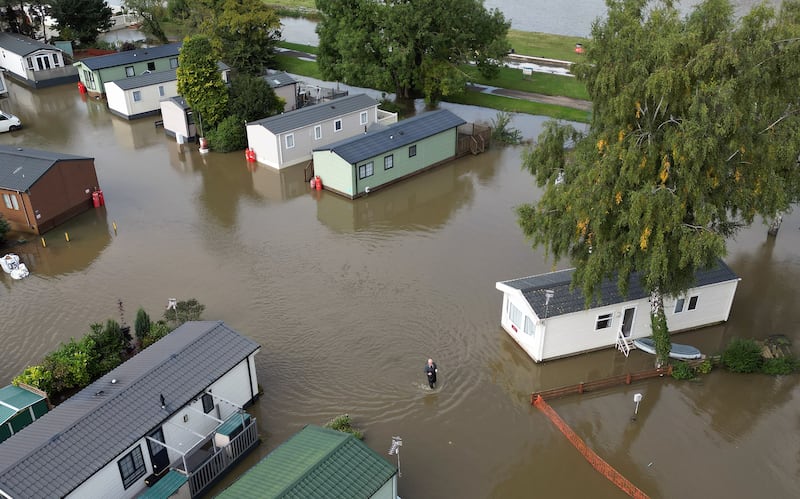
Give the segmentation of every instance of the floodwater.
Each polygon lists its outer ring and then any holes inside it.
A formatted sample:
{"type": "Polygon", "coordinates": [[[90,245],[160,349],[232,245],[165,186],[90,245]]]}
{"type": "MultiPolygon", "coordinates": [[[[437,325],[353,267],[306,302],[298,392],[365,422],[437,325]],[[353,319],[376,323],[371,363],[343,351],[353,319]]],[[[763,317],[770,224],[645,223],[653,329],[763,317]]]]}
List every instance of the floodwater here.
{"type": "MultiPolygon", "coordinates": [[[[102,101],[82,100],[73,85],[34,92],[11,83],[11,96],[0,104],[22,118],[24,130],[0,136],[0,143],[93,156],[107,203],[46,234],[47,248],[35,237],[13,248],[30,268],[32,276],[19,282],[0,275],[0,386],[66,340],[88,333],[90,323],[120,318],[118,299],[124,303],[124,320],[130,325],[140,305],[157,319],[170,297],[196,298],[207,306],[203,318],[221,320],[263,345],[256,364],[264,393],[254,408],[264,442],[220,487],[307,424],[321,424],[344,412],[367,433],[365,443],[385,457],[393,435],[402,436],[400,495],[433,498],[624,497],[623,493],[591,468],[549,421],[529,405],[529,392],[653,366],[651,357],[636,351],[627,359],[612,349],[541,364],[533,363],[499,327],[501,297],[494,282],[552,270],[552,262],[525,241],[515,220],[514,207],[538,198],[532,177],[520,170],[522,147],[498,148],[451,163],[355,201],[308,190],[301,166],[277,172],[264,167],[250,168],[242,153],[200,155],[192,144],[183,151],[149,118],[129,122],[110,115],[102,101]],[[440,368],[440,388],[432,392],[425,387],[423,365],[432,356],[440,368]]],[[[798,429],[798,377],[739,376],[718,371],[695,383],[658,379],[597,393],[553,401],[554,408],[596,452],[652,497],[800,497],[800,433],[798,429]],[[634,393],[643,393],[637,421],[631,422],[634,393]]],[[[730,243],[729,265],[743,277],[729,323],[678,337],[712,354],[734,336],[761,337],[780,332],[799,342],[800,210],[786,216],[777,240],[767,239],[763,225],[744,231],[730,243]]],[[[495,111],[452,105],[453,110],[468,120],[491,119],[495,111]]],[[[527,139],[538,135],[543,120],[529,117],[518,122],[527,139]]]]}
{"type": "MultiPolygon", "coordinates": [[[[607,11],[605,0],[574,0],[564,1],[542,0],[484,0],[484,4],[487,9],[499,9],[511,23],[512,29],[572,36],[590,37],[592,23],[599,18],[604,18],[607,11]]],[[[283,27],[282,32],[285,41],[310,45],[318,45],[318,38],[315,32],[316,23],[305,19],[291,18],[282,18],[283,27]]],[[[740,16],[747,13],[752,7],[761,2],[757,0],[731,0],[736,15],[740,16]]],[[[693,7],[700,3],[700,0],[679,0],[675,3],[683,14],[690,12],[693,7]]],[[[769,5],[776,6],[780,5],[780,0],[763,0],[769,5]]]]}

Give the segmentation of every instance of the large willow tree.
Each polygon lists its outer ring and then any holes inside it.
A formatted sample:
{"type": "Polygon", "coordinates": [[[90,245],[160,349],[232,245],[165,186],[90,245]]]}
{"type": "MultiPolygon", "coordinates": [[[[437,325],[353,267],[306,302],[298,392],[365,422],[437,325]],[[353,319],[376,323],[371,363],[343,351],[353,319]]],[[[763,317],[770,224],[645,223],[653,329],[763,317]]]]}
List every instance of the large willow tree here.
{"type": "Polygon", "coordinates": [[[435,103],[443,96],[464,92],[466,76],[458,65],[473,62],[486,77],[495,74],[503,57],[509,50],[506,34],[510,25],[497,9],[486,11],[482,0],[315,0],[322,18],[317,27],[319,38],[319,65],[324,77],[330,80],[345,81],[349,84],[381,89],[393,89],[400,98],[412,98],[423,94],[429,103],[435,103]]]}
{"type": "Polygon", "coordinates": [[[694,284],[696,270],[710,266],[726,253],[726,239],[759,217],[769,218],[790,208],[798,198],[800,179],[800,0],[785,0],[778,13],[762,4],[736,22],[728,0],[705,0],[683,19],[670,1],[607,0],[608,17],[594,24],[584,63],[575,68],[576,75],[585,83],[593,101],[593,116],[588,132],[579,132],[567,124],[549,123],[523,162],[545,192],[537,202],[518,208],[519,221],[526,235],[556,259],[568,259],[576,268],[573,284],[585,291],[588,306],[604,278],[614,278],[625,295],[632,273],[640,271],[642,283],[651,295],[651,321],[657,348],[657,365],[666,362],[670,345],[663,305],[664,296],[679,296],[694,284]]]}

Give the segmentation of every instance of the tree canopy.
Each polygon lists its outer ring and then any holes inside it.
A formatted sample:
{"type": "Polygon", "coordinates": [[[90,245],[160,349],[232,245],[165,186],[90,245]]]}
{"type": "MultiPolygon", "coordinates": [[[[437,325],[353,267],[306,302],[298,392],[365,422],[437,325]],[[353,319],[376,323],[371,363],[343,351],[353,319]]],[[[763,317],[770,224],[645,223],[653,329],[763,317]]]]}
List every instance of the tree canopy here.
{"type": "Polygon", "coordinates": [[[354,0],[343,2],[336,0],[316,0],[321,16],[317,29],[319,36],[319,66],[326,79],[344,81],[349,84],[396,91],[398,97],[411,98],[422,94],[431,104],[444,96],[463,92],[467,77],[458,66],[465,63],[475,63],[484,75],[491,76],[497,71],[499,62],[510,48],[505,36],[510,25],[497,9],[486,11],[481,0],[388,0],[381,2],[370,0],[354,0]]]}
{"type": "Polygon", "coordinates": [[[534,245],[543,245],[556,260],[567,259],[576,267],[573,284],[583,289],[589,304],[603,278],[616,278],[621,291],[626,294],[632,272],[641,272],[642,285],[651,293],[652,316],[659,357],[664,362],[670,345],[663,309],[663,296],[679,296],[694,284],[696,270],[710,266],[726,253],[726,239],[759,216],[769,218],[788,209],[800,196],[800,113],[800,0],[784,0],[779,13],[761,4],[736,23],[729,0],[705,0],[683,19],[670,1],[608,0],[608,18],[593,25],[591,40],[585,47],[586,60],[572,69],[587,86],[593,103],[592,123],[585,133],[567,124],[550,122],[523,161],[544,191],[539,201],[518,208],[519,223],[534,245]]]}
{"type": "Polygon", "coordinates": [[[161,21],[166,17],[167,12],[167,8],[162,0],[124,0],[124,3],[127,8],[138,13],[142,19],[141,31],[157,40],[164,45],[169,42],[168,38],[161,25],[161,21]]]}
{"type": "Polygon", "coordinates": [[[218,57],[207,37],[200,35],[194,35],[184,40],[179,57],[179,65],[176,71],[177,77],[177,90],[194,112],[200,115],[201,136],[204,129],[211,129],[223,119],[228,101],[228,91],[221,77],[217,64],[218,57]]]}
{"type": "Polygon", "coordinates": [[[111,26],[112,9],[102,0],[51,0],[51,16],[57,20],[57,29],[63,38],[77,38],[81,44],[88,45],[96,41],[100,32],[108,30],[111,26]]]}
{"type": "Polygon", "coordinates": [[[221,12],[217,13],[215,21],[209,33],[223,60],[238,72],[259,75],[274,61],[275,45],[281,36],[280,27],[280,19],[274,10],[259,0],[224,0],[221,12]]]}

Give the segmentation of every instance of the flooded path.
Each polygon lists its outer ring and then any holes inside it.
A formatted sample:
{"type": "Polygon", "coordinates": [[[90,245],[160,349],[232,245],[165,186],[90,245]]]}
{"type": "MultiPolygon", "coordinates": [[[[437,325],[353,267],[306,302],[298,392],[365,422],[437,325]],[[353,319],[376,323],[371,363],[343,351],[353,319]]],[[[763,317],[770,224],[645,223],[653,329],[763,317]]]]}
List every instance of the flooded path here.
{"type": "MultiPolygon", "coordinates": [[[[298,167],[280,171],[248,167],[243,153],[199,155],[193,146],[182,152],[148,117],[131,123],[109,114],[103,101],[82,101],[73,85],[34,92],[11,83],[11,97],[0,104],[21,117],[26,127],[18,133],[0,135],[0,143],[93,156],[108,207],[90,212],[47,234],[47,249],[35,239],[14,248],[31,269],[31,277],[19,282],[0,275],[0,385],[64,341],[85,334],[90,323],[118,317],[117,300],[122,299],[128,324],[142,305],[156,319],[171,297],[196,298],[207,306],[203,318],[223,320],[263,346],[256,363],[264,393],[255,408],[264,442],[236,471],[242,471],[308,423],[320,424],[345,411],[366,431],[366,443],[384,456],[394,435],[403,436],[401,496],[434,498],[621,497],[528,402],[529,392],[650,366],[653,359],[637,351],[627,359],[613,349],[538,365],[533,363],[499,327],[501,296],[494,288],[495,281],[549,271],[553,264],[525,241],[515,219],[513,208],[538,196],[532,179],[520,169],[522,148],[497,148],[481,155],[467,157],[355,201],[309,190],[298,167]],[[440,369],[440,388],[433,393],[424,387],[423,364],[432,355],[440,369]]],[[[657,380],[595,394],[553,401],[553,407],[596,452],[652,497],[790,497],[800,495],[798,377],[737,376],[716,371],[699,382],[657,380]],[[636,391],[644,395],[636,424],[630,421],[636,391]]],[[[765,227],[750,228],[730,243],[729,265],[743,277],[729,324],[680,335],[680,340],[713,354],[733,336],[763,337],[780,332],[799,342],[800,213],[787,214],[777,241],[767,240],[765,227]]],[[[492,119],[494,111],[461,106],[447,107],[468,120],[492,119]]],[[[543,119],[527,117],[517,122],[527,138],[537,136],[543,119]]]]}

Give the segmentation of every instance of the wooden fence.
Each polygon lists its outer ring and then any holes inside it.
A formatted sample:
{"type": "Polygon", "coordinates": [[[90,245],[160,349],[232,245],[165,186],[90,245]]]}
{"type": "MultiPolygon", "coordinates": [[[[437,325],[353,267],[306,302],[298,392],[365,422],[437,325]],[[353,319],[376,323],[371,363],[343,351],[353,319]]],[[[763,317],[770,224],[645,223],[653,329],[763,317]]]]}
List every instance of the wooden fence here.
{"type": "Polygon", "coordinates": [[[587,392],[605,389],[620,385],[627,384],[637,381],[650,378],[668,376],[672,374],[672,365],[661,368],[657,368],[614,376],[594,381],[586,382],[581,382],[577,384],[535,392],[531,394],[531,405],[533,405],[539,396],[543,399],[547,399],[559,397],[572,394],[581,394],[587,392]]]}

